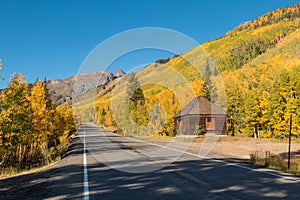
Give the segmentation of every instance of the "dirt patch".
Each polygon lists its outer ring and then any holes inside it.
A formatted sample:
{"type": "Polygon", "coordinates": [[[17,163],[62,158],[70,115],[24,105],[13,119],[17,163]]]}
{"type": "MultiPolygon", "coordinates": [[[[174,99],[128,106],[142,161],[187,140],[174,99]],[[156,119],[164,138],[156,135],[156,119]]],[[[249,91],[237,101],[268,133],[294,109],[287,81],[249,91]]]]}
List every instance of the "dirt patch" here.
{"type": "MultiPolygon", "coordinates": [[[[241,137],[224,137],[220,138],[213,151],[211,152],[216,154],[221,153],[225,155],[230,155],[239,158],[244,159],[248,159],[250,158],[250,154],[257,151],[260,152],[270,151],[273,154],[281,154],[283,155],[287,153],[288,147],[288,140],[270,139],[260,139],[241,137]]],[[[294,156],[299,156],[300,152],[300,140],[293,140],[292,142],[291,149],[291,153],[292,151],[294,156]]]]}
{"type": "MultiPolygon", "coordinates": [[[[220,136],[214,147],[208,156],[215,158],[228,159],[233,158],[246,160],[250,160],[250,154],[256,152],[256,151],[261,152],[269,151],[273,154],[279,154],[283,156],[287,155],[288,145],[288,139],[258,139],[246,137],[242,137],[234,136],[236,137],[228,136],[220,136]]],[[[205,142],[205,137],[198,137],[193,139],[193,141],[190,146],[189,152],[193,153],[198,154],[201,148],[201,145],[205,142]]],[[[300,139],[293,139],[291,146],[291,150],[293,158],[300,158],[300,139]]],[[[149,142],[153,142],[167,145],[166,144],[170,142],[173,138],[148,138],[149,142]]],[[[177,138],[175,139],[181,142],[190,142],[191,138],[177,138]]]]}

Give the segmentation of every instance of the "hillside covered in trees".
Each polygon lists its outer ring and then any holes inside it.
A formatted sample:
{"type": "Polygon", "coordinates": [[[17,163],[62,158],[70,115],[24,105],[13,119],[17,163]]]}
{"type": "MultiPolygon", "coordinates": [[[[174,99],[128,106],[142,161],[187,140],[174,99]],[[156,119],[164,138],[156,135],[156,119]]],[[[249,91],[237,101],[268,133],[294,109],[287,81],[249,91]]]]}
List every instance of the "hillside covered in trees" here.
{"type": "Polygon", "coordinates": [[[293,117],[293,135],[299,137],[300,131],[300,107],[300,85],[299,81],[300,73],[300,4],[295,5],[268,13],[250,22],[244,23],[220,38],[203,44],[179,56],[177,55],[172,58],[162,59],[148,66],[134,74],[144,97],[142,110],[146,109],[149,111],[142,117],[138,117],[140,126],[134,127],[128,118],[126,103],[128,99],[128,78],[118,79],[110,83],[104,88],[96,93],[96,99],[87,97],[76,103],[78,111],[82,113],[83,119],[96,122],[100,125],[106,127],[116,127],[119,131],[128,132],[138,132],[144,135],[148,135],[157,131],[161,134],[173,135],[173,116],[194,97],[201,94],[226,110],[229,116],[228,121],[229,130],[232,135],[240,134],[249,136],[272,137],[281,138],[286,137],[289,128],[288,124],[291,113],[293,117]],[[176,91],[190,91],[182,93],[176,91]],[[95,107],[96,114],[92,113],[95,107]],[[117,101],[124,99],[124,102],[117,101]],[[128,128],[126,124],[131,124],[128,128]],[[176,75],[180,74],[181,78],[176,75]]]}

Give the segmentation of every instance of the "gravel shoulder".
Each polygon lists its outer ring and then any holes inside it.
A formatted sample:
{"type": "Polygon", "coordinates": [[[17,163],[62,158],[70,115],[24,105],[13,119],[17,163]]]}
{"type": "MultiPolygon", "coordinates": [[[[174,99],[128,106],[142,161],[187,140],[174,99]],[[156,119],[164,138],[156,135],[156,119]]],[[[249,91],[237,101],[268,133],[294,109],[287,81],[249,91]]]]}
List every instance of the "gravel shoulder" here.
{"type": "MultiPolygon", "coordinates": [[[[281,139],[265,139],[261,138],[257,139],[253,138],[245,137],[220,136],[211,151],[208,155],[208,157],[224,159],[236,159],[249,160],[250,154],[256,152],[256,151],[261,152],[270,151],[271,154],[280,154],[285,157],[287,153],[288,147],[288,139],[279,140],[281,139]]],[[[183,138],[185,137],[176,140],[183,142],[190,142],[190,140],[193,140],[188,151],[197,154],[200,150],[205,140],[205,137],[200,137],[192,139],[193,138],[183,138]]],[[[295,158],[300,159],[300,139],[293,139],[291,146],[292,157],[295,158]]],[[[159,143],[165,145],[171,141],[172,139],[165,137],[160,138],[151,138],[145,139],[150,142],[159,143]]]]}

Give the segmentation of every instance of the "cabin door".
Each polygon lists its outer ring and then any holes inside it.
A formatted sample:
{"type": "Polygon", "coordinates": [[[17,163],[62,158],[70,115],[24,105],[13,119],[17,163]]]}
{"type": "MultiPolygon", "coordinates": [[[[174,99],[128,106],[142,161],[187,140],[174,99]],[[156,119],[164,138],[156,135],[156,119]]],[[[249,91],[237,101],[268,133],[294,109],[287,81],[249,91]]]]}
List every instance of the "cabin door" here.
{"type": "Polygon", "coordinates": [[[211,117],[207,117],[206,120],[206,129],[209,130],[215,130],[215,118],[211,117]]]}

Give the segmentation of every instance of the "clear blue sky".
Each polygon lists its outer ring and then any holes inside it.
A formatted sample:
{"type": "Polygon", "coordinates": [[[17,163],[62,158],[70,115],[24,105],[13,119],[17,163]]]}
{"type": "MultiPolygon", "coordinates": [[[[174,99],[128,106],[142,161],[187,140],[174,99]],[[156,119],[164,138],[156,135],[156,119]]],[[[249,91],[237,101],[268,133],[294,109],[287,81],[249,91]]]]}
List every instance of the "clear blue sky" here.
{"type": "MultiPolygon", "coordinates": [[[[254,0],[250,1],[238,0],[139,0],[102,0],[9,0],[5,1],[0,0],[0,57],[3,62],[3,69],[0,73],[6,80],[0,82],[0,88],[6,87],[7,83],[11,78],[11,74],[15,72],[24,74],[29,82],[33,82],[38,77],[42,78],[46,75],[48,79],[65,78],[76,74],[83,60],[94,47],[109,37],[126,30],[141,27],[162,27],[172,29],[183,33],[191,37],[200,43],[219,37],[243,22],[252,20],[267,12],[300,2],[296,0],[254,0]]],[[[142,54],[131,55],[126,59],[121,59],[112,66],[111,71],[122,68],[126,71],[134,66],[154,61],[160,58],[168,56],[168,53],[156,51],[142,54]]]]}

